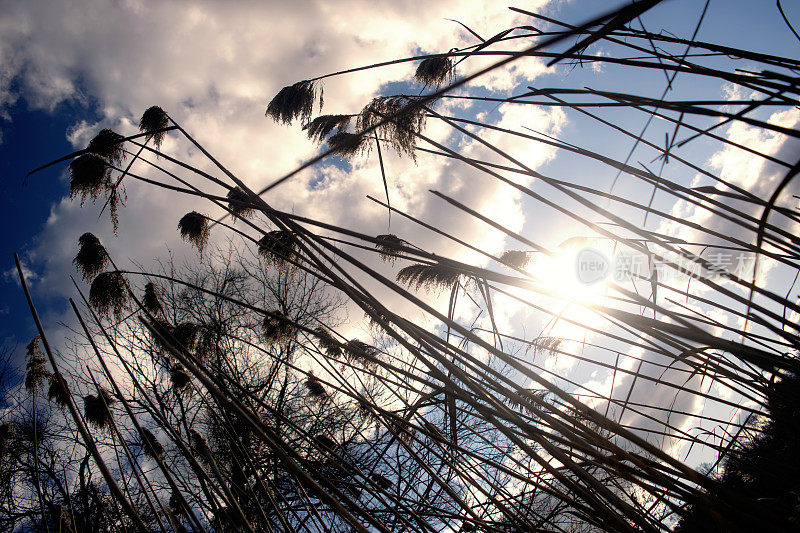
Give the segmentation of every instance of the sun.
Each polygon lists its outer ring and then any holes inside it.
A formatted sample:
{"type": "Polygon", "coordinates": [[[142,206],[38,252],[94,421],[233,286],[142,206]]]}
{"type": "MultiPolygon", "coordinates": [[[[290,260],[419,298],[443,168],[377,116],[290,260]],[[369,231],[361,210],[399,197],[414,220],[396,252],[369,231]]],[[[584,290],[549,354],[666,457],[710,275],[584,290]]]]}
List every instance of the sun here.
{"type": "Polygon", "coordinates": [[[599,301],[608,289],[608,279],[610,275],[611,263],[605,250],[595,242],[575,241],[571,243],[563,244],[550,256],[542,255],[530,271],[539,281],[545,290],[551,293],[557,299],[586,305],[590,305],[599,301]]]}

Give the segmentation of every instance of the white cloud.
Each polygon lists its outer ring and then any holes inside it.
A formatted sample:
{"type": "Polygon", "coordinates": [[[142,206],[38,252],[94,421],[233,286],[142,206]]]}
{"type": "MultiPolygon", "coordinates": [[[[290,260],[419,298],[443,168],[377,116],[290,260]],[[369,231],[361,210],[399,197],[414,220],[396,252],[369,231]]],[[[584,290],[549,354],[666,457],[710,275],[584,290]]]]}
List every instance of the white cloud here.
{"type": "MultiPolygon", "coordinates": [[[[0,88],[0,109],[6,109],[21,95],[31,107],[54,111],[60,102],[97,102],[100,123],[77,122],[68,132],[68,140],[79,149],[103,126],[133,134],[143,109],[158,104],[251,188],[258,189],[289,171],[317,152],[298,125],[282,126],[264,117],[265,104],[284,86],[312,76],[424,52],[441,52],[476,42],[475,38],[448,18],[458,19],[486,38],[525,19],[501,5],[445,0],[420,7],[419,2],[239,2],[231,4],[84,0],[79,7],[36,1],[9,6],[0,25],[0,62],[4,71],[0,88]],[[13,93],[10,79],[20,89],[13,93]]],[[[113,236],[106,215],[98,221],[99,208],[64,199],[54,205],[44,231],[38,236],[31,258],[41,264],[39,290],[51,295],[71,295],[70,274],[79,236],[88,230],[98,235],[116,260],[127,266],[129,258],[145,264],[171,250],[177,259],[195,252],[178,238],[176,223],[187,210],[214,211],[208,203],[162,191],[126,178],[127,204],[120,212],[120,236],[113,236]]],[[[469,220],[427,191],[435,188],[519,231],[525,221],[518,193],[461,163],[421,156],[416,163],[384,150],[392,204],[493,253],[502,250],[504,236],[478,220],[469,220]]],[[[367,193],[382,199],[384,192],[375,153],[354,162],[350,172],[329,164],[303,173],[267,195],[266,200],[274,206],[375,234],[386,232],[386,211],[364,198],[367,193]]],[[[325,80],[325,113],[357,113],[386,82],[411,79],[416,64],[405,63],[325,80]]],[[[390,230],[433,252],[468,261],[486,260],[395,215],[390,230]]],[[[564,121],[563,115],[526,106],[501,106],[498,124],[515,129],[525,126],[555,132],[564,121]]],[[[542,61],[532,59],[481,79],[479,85],[506,91],[542,72],[542,61]]],[[[163,145],[163,150],[205,170],[214,170],[194,148],[171,133],[163,145]]],[[[554,156],[551,150],[532,150],[506,135],[493,140],[535,167],[554,156]]],[[[450,128],[430,119],[427,133],[440,142],[452,138],[450,128]]],[[[459,65],[459,74],[469,73],[498,58],[471,59],[459,65]]],[[[469,142],[463,147],[476,157],[491,157],[486,149],[469,142]]],[[[466,101],[441,101],[437,110],[465,109],[466,101]]],[[[143,175],[153,174],[147,166],[137,162],[131,171],[143,175]]],[[[390,278],[395,274],[388,266],[379,265],[390,278]]]]}

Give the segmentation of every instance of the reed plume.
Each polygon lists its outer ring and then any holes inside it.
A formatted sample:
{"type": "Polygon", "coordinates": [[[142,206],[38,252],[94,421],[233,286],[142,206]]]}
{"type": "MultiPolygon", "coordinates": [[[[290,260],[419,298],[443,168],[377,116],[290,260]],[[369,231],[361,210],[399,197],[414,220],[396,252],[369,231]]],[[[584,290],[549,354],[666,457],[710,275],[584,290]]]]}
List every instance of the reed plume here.
{"type": "Polygon", "coordinates": [[[336,358],[341,355],[342,351],[341,344],[337,341],[329,330],[323,326],[318,326],[314,331],[320,349],[329,357],[336,358]]]}
{"type": "Polygon", "coordinates": [[[320,399],[327,398],[328,394],[325,388],[319,380],[312,373],[307,378],[304,383],[309,395],[313,398],[320,399]]]}
{"type": "Polygon", "coordinates": [[[529,264],[531,257],[531,253],[523,250],[506,250],[500,258],[500,262],[519,269],[524,269],[529,264]]]}
{"type": "Polygon", "coordinates": [[[368,138],[364,135],[344,131],[340,131],[328,138],[327,143],[332,152],[338,155],[343,159],[349,159],[368,150],[368,138]]]}
{"type": "Polygon", "coordinates": [[[105,128],[101,130],[89,143],[86,150],[101,157],[113,165],[118,165],[124,160],[124,146],[123,141],[124,137],[110,129],[105,128]]]}
{"type": "Polygon", "coordinates": [[[162,142],[166,132],[162,131],[157,131],[167,127],[169,123],[169,118],[166,112],[160,106],[150,106],[143,114],[139,122],[139,130],[144,133],[150,133],[147,139],[151,139],[156,149],[160,148],[162,142]]]}
{"type": "Polygon", "coordinates": [[[190,384],[192,380],[191,375],[186,371],[182,365],[174,363],[170,370],[170,377],[172,389],[175,393],[179,393],[185,390],[190,384]]]}
{"type": "Polygon", "coordinates": [[[52,401],[62,409],[66,408],[68,403],[69,393],[67,389],[62,385],[56,374],[50,376],[48,392],[48,400],[52,401]]]}
{"type": "Polygon", "coordinates": [[[157,439],[153,433],[145,428],[141,428],[140,436],[142,443],[142,451],[148,456],[154,459],[163,460],[165,456],[165,449],[157,439]]]}
{"type": "Polygon", "coordinates": [[[43,356],[36,354],[26,363],[26,375],[24,383],[26,390],[30,393],[35,393],[50,376],[51,374],[45,367],[46,360],[43,356]]]}
{"type": "Polygon", "coordinates": [[[98,388],[98,395],[86,395],[83,397],[84,403],[84,414],[87,421],[99,429],[104,429],[110,425],[112,415],[110,408],[116,401],[110,393],[105,388],[98,388]]]}
{"type": "Polygon", "coordinates": [[[266,233],[258,242],[258,253],[270,263],[279,268],[288,268],[294,265],[289,261],[298,261],[299,257],[296,239],[290,230],[276,230],[266,233]]]}
{"type": "Polygon", "coordinates": [[[379,253],[379,255],[384,262],[394,263],[401,247],[407,244],[406,241],[392,234],[383,234],[376,237],[377,242],[375,246],[379,253]]]}
{"type": "Polygon", "coordinates": [[[426,116],[424,108],[405,96],[380,96],[375,98],[362,110],[357,119],[357,130],[363,131],[383,122],[377,129],[378,135],[388,142],[400,156],[405,154],[415,158],[415,144],[417,136],[424,128],[426,116]]]}
{"type": "Polygon", "coordinates": [[[351,339],[343,345],[345,355],[352,361],[360,362],[365,367],[370,368],[376,366],[376,359],[380,352],[378,349],[364,342],[357,339],[351,339]]]}
{"type": "Polygon", "coordinates": [[[234,216],[240,218],[245,218],[251,214],[252,214],[255,208],[249,195],[244,190],[237,186],[229,190],[227,194],[228,206],[234,216]]]}
{"type": "Polygon", "coordinates": [[[101,272],[105,269],[109,261],[109,257],[105,249],[98,238],[94,234],[87,232],[79,237],[79,250],[73,261],[85,281],[90,282],[101,272]]]}
{"type": "Polygon", "coordinates": [[[112,315],[117,321],[121,320],[128,301],[128,295],[125,280],[121,272],[115,271],[107,271],[97,275],[90,287],[89,296],[89,302],[97,311],[102,316],[108,317],[112,315]]]}
{"type": "Polygon", "coordinates": [[[455,69],[452,60],[446,56],[429,57],[422,60],[418,66],[414,76],[416,80],[422,83],[426,86],[438,87],[446,82],[452,82],[455,76],[455,69]]]}
{"type": "Polygon", "coordinates": [[[161,302],[157,286],[152,282],[148,282],[145,286],[145,291],[142,299],[142,303],[145,309],[153,315],[164,315],[164,309],[161,302]]]}
{"type": "Polygon", "coordinates": [[[112,186],[110,182],[110,168],[102,157],[91,153],[86,153],[75,158],[69,165],[70,179],[70,199],[80,196],[82,206],[88,196],[92,201],[97,199],[102,191],[112,186]]]}
{"type": "Polygon", "coordinates": [[[318,143],[323,142],[328,135],[335,129],[339,131],[345,131],[352,117],[351,115],[323,115],[315,118],[303,126],[303,129],[306,130],[308,138],[318,143]]]}
{"type": "Polygon", "coordinates": [[[263,321],[262,326],[263,335],[268,342],[273,343],[287,344],[295,337],[295,329],[289,317],[284,313],[278,310],[269,311],[263,321]]]}
{"type": "Polygon", "coordinates": [[[420,263],[406,266],[397,273],[397,282],[405,283],[410,287],[417,289],[424,288],[426,291],[440,289],[451,288],[459,281],[461,273],[459,270],[451,266],[440,263],[432,264],[425,264],[420,263]]]}
{"type": "Polygon", "coordinates": [[[277,122],[281,122],[285,124],[290,124],[294,119],[299,118],[304,122],[308,122],[311,116],[317,95],[317,87],[320,86],[319,95],[321,109],[323,105],[323,92],[320,85],[316,81],[305,80],[283,88],[278,93],[269,103],[266,110],[266,115],[270,117],[277,122]]]}
{"type": "Polygon", "coordinates": [[[201,256],[210,236],[210,229],[208,217],[195,211],[193,211],[184,215],[180,220],[178,224],[178,228],[182,239],[194,245],[198,250],[201,256]]]}

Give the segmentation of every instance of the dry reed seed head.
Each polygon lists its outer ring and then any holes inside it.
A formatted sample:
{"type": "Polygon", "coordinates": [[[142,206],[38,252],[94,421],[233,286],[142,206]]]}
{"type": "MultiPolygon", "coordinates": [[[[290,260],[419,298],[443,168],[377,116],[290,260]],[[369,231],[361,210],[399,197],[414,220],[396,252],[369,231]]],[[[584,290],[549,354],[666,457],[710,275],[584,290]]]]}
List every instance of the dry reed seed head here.
{"type": "Polygon", "coordinates": [[[314,398],[326,398],[328,395],[326,390],[320,381],[312,373],[305,381],[304,383],[309,395],[314,398]]]}
{"type": "Polygon", "coordinates": [[[394,262],[396,258],[396,254],[399,252],[400,248],[406,244],[406,241],[392,234],[384,234],[376,236],[377,242],[375,246],[378,251],[381,258],[384,262],[394,262]]]}
{"type": "Polygon", "coordinates": [[[523,269],[528,265],[532,256],[530,252],[522,250],[506,250],[500,258],[500,262],[516,268],[523,269]]]}
{"type": "Polygon", "coordinates": [[[430,264],[420,264],[411,265],[404,268],[399,271],[397,277],[398,282],[405,283],[410,287],[417,289],[423,288],[427,291],[434,289],[448,289],[453,287],[459,280],[462,272],[454,267],[442,263],[430,264]]]}
{"type": "Polygon", "coordinates": [[[317,95],[317,88],[319,88],[320,111],[324,102],[322,86],[316,81],[305,80],[283,88],[278,93],[268,104],[265,114],[274,120],[289,125],[294,119],[299,118],[304,122],[309,122],[317,95]]]}
{"type": "Polygon", "coordinates": [[[320,144],[335,128],[339,131],[345,131],[352,117],[351,115],[322,115],[314,119],[310,122],[304,125],[303,128],[307,133],[308,138],[320,144]]]}
{"type": "Polygon", "coordinates": [[[327,143],[332,152],[338,155],[343,159],[349,159],[366,151],[370,145],[368,137],[364,135],[351,133],[343,131],[340,131],[328,138],[327,143]]]}
{"type": "Polygon", "coordinates": [[[294,266],[288,261],[299,261],[299,256],[297,249],[297,242],[291,231],[287,230],[277,230],[269,232],[258,241],[258,248],[259,254],[265,258],[270,263],[278,267],[289,267],[294,266]]]}
{"type": "Polygon", "coordinates": [[[76,530],[74,530],[69,510],[63,505],[57,505],[57,531],[60,533],[72,533],[76,530]]]}
{"type": "Polygon", "coordinates": [[[40,355],[34,355],[28,362],[26,366],[25,388],[30,393],[35,393],[51,375],[51,372],[46,369],[45,364],[45,358],[40,355]]]}
{"type": "Polygon", "coordinates": [[[344,351],[349,360],[359,362],[366,367],[372,367],[376,366],[376,359],[379,353],[380,353],[378,349],[357,339],[352,339],[344,344],[344,351]]]}
{"type": "Polygon", "coordinates": [[[541,337],[534,340],[528,348],[528,349],[533,348],[535,353],[547,353],[552,356],[557,356],[561,345],[564,339],[557,337],[541,337]]]}
{"type": "Polygon", "coordinates": [[[165,456],[165,452],[164,448],[152,432],[145,428],[141,428],[140,436],[142,443],[142,451],[148,456],[154,459],[163,460],[165,456]]]}
{"type": "Polygon", "coordinates": [[[239,187],[234,187],[227,193],[228,207],[234,216],[240,218],[244,218],[252,214],[255,209],[251,197],[243,190],[239,187]]]}
{"type": "Polygon", "coordinates": [[[416,80],[422,83],[426,86],[438,87],[446,82],[451,82],[455,76],[455,71],[454,64],[450,58],[446,56],[424,58],[418,66],[414,76],[416,80]]]}
{"type": "Polygon", "coordinates": [[[198,334],[198,340],[195,347],[194,357],[198,362],[203,363],[207,361],[218,349],[218,342],[217,335],[213,329],[203,327],[198,334]]]}
{"type": "Polygon", "coordinates": [[[167,343],[172,343],[172,338],[171,338],[173,327],[167,320],[157,318],[152,321],[152,331],[150,331],[151,341],[154,349],[161,353],[168,349],[167,343]]]}
{"type": "Polygon", "coordinates": [[[178,226],[182,239],[196,246],[201,256],[210,236],[210,227],[208,217],[195,211],[193,211],[183,216],[180,220],[178,226]]]}
{"type": "Polygon", "coordinates": [[[107,317],[113,315],[115,320],[120,321],[123,317],[123,313],[127,305],[128,297],[125,280],[122,274],[118,270],[99,273],[90,286],[89,297],[89,302],[96,310],[100,315],[107,317]]]}
{"type": "Polygon", "coordinates": [[[173,391],[177,393],[184,391],[191,383],[192,379],[191,375],[185,370],[183,366],[179,364],[174,364],[170,370],[170,378],[173,391]]]}
{"type": "Polygon", "coordinates": [[[177,344],[190,352],[194,350],[196,346],[200,328],[198,324],[190,322],[184,322],[177,325],[171,330],[171,334],[177,344]]]}
{"type": "Polygon", "coordinates": [[[152,133],[162,129],[167,127],[169,123],[169,118],[166,112],[160,106],[152,106],[143,113],[139,123],[139,130],[144,133],[150,133],[152,134],[148,137],[152,140],[156,148],[159,149],[166,132],[161,131],[157,133],[152,133]]]}
{"type": "Polygon", "coordinates": [[[84,403],[84,413],[87,421],[99,429],[104,429],[109,425],[112,415],[109,408],[111,404],[107,402],[102,394],[94,395],[89,394],[83,397],[84,403]]]}
{"type": "Polygon", "coordinates": [[[268,342],[275,343],[288,343],[294,339],[296,331],[291,319],[284,313],[278,310],[269,311],[263,320],[262,327],[263,335],[268,342]]]}
{"type": "Polygon", "coordinates": [[[86,153],[75,158],[69,165],[70,177],[70,198],[81,197],[81,206],[88,196],[93,201],[97,199],[102,191],[111,187],[110,178],[111,169],[103,158],[95,154],[90,153],[86,153]]]}
{"type": "Polygon", "coordinates": [[[101,157],[110,163],[117,166],[124,160],[124,145],[123,141],[124,137],[110,129],[105,128],[101,130],[89,143],[86,150],[101,157]]]}
{"type": "Polygon", "coordinates": [[[50,375],[50,383],[47,395],[49,400],[55,402],[60,408],[64,409],[68,404],[69,393],[65,386],[62,386],[61,382],[56,374],[50,375]]]}
{"type": "Polygon", "coordinates": [[[36,334],[26,346],[26,358],[31,358],[36,355],[41,353],[40,346],[40,336],[36,334]]]}
{"type": "Polygon", "coordinates": [[[153,315],[164,314],[164,309],[162,305],[157,287],[154,282],[148,282],[145,287],[142,303],[145,309],[153,315]]]}
{"type": "Polygon", "coordinates": [[[190,442],[193,450],[200,459],[209,464],[213,462],[213,454],[205,438],[200,433],[195,430],[191,430],[190,435],[190,442]]]}
{"type": "Polygon", "coordinates": [[[334,440],[328,436],[323,434],[319,434],[313,437],[314,442],[321,450],[329,452],[335,450],[338,446],[334,440]]]}
{"type": "Polygon", "coordinates": [[[238,514],[234,511],[227,507],[221,506],[214,513],[211,523],[213,531],[224,533],[237,533],[249,528],[244,527],[238,514]]]}
{"type": "Polygon", "coordinates": [[[359,114],[356,125],[357,131],[363,131],[374,126],[382,121],[387,120],[378,129],[379,136],[385,138],[399,155],[405,154],[415,158],[415,144],[417,136],[424,127],[426,117],[424,108],[413,100],[401,96],[376,97],[359,114]]]}
{"type": "Polygon", "coordinates": [[[367,318],[370,327],[376,329],[379,333],[384,327],[384,323],[390,323],[391,319],[389,315],[385,313],[375,305],[368,302],[364,302],[365,310],[365,315],[367,318]]]}
{"type": "Polygon", "coordinates": [[[76,267],[81,274],[84,281],[89,282],[105,269],[109,261],[109,257],[106,250],[95,235],[87,232],[79,237],[79,250],[73,261],[76,267]]]}
{"type": "Polygon", "coordinates": [[[414,427],[410,425],[404,420],[400,418],[394,418],[394,417],[387,420],[387,425],[388,429],[392,434],[396,435],[398,439],[404,442],[410,442],[414,437],[416,431],[414,427]]]}
{"type": "Polygon", "coordinates": [[[314,331],[315,336],[317,337],[319,348],[330,357],[336,358],[341,355],[341,346],[340,344],[329,330],[323,326],[318,326],[314,331]]]}
{"type": "Polygon", "coordinates": [[[177,492],[173,491],[170,495],[169,502],[168,501],[169,506],[174,513],[179,514],[184,514],[184,509],[181,497],[179,496],[177,492]]]}
{"type": "Polygon", "coordinates": [[[393,482],[390,479],[383,475],[378,473],[372,473],[369,477],[378,487],[384,490],[388,490],[393,486],[393,482]]]}
{"type": "Polygon", "coordinates": [[[106,405],[111,406],[117,402],[116,398],[112,395],[110,391],[102,387],[98,389],[98,396],[104,401],[106,405]]]}

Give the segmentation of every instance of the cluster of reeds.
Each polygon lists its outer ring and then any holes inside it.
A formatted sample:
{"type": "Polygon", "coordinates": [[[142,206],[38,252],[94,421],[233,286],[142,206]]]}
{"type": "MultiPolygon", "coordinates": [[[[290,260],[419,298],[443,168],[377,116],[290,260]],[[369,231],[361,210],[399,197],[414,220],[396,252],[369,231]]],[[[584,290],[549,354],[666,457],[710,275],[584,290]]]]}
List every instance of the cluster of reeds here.
{"type": "MultiPolygon", "coordinates": [[[[765,152],[721,134],[722,125],[737,124],[792,141],[799,133],[764,117],[764,110],[790,110],[800,103],[797,60],[645,30],[634,22],[659,1],[639,0],[584,24],[563,23],[515,8],[550,29],[520,26],[443,55],[402,59],[420,62],[415,77],[433,92],[415,97],[392,95],[374,99],[357,116],[356,133],[345,130],[355,115],[322,116],[310,121],[320,80],[308,80],[286,87],[268,104],[267,115],[285,124],[301,118],[310,137],[343,157],[365,153],[370,138],[387,141],[403,154],[429,152],[470,169],[600,236],[569,241],[569,247],[603,241],[688,277],[680,287],[658,271],[607,282],[600,296],[566,294],[558,279],[537,279],[532,254],[555,255],[532,229],[515,230],[444,192],[431,191],[455,217],[490,226],[517,245],[498,256],[396,208],[395,212],[484,259],[473,266],[423,250],[394,235],[362,232],[271,208],[262,210],[267,222],[252,220],[259,248],[280,280],[285,261],[297,261],[297,243],[303,242],[303,271],[341,293],[381,324],[380,345],[348,340],[326,327],[293,322],[282,313],[236,294],[200,288],[230,310],[231,327],[214,329],[215,361],[193,357],[198,325],[190,321],[171,326],[153,284],[146,286],[139,321],[168,354],[173,390],[197,389],[191,400],[174,394],[175,413],[164,412],[122,354],[123,343],[106,333],[103,316],[123,320],[129,292],[121,271],[107,271],[102,247],[87,237],[75,262],[92,285],[88,300],[100,314],[94,327],[125,370],[158,438],[141,428],[123,393],[119,398],[147,453],[158,459],[173,448],[186,466],[184,473],[158,467],[171,492],[172,516],[153,508],[154,516],[190,526],[256,530],[571,531],[757,530],[762,527],[789,530],[797,516],[796,484],[779,477],[795,478],[800,334],[794,290],[759,276],[759,266],[746,273],[715,266],[708,250],[729,250],[771,263],[791,280],[800,269],[799,215],[791,195],[797,165],[782,152],[765,152]],[[522,94],[481,96],[454,92],[476,77],[524,58],[601,65],[634,76],[641,72],[663,72],[670,88],[677,76],[744,87],[753,98],[680,100],[632,93],[635,83],[618,92],[566,87],[532,88],[522,94]],[[546,134],[503,128],[479,118],[442,116],[429,104],[449,98],[514,106],[554,107],[579,116],[657,156],[661,168],[639,165],[546,134]],[[615,172],[637,185],[629,190],[605,189],[583,179],[545,175],[489,142],[495,135],[559,150],[559,155],[615,172]],[[682,147],[709,140],[770,165],[778,176],[764,198],[691,159],[682,147]],[[272,364],[264,382],[245,383],[229,375],[232,345],[250,350],[272,364]],[[490,149],[492,160],[425,137],[426,120],[490,149]],[[666,123],[673,132],[666,139],[623,126],[637,115],[666,123]],[[538,329],[510,327],[496,315],[499,297],[538,329]],[[496,64],[454,80],[455,62],[466,66],[473,55],[496,57],[496,64]],[[407,289],[450,290],[447,312],[407,289]],[[296,339],[301,354],[288,361],[266,345],[296,339]],[[368,257],[402,262],[393,281],[381,271],[395,265],[370,266],[368,257]],[[679,216],[664,207],[665,200],[695,209],[697,217],[679,216]],[[686,458],[691,454],[717,461],[712,474],[686,458]],[[718,59],[745,58],[749,70],[722,67],[718,59]],[[559,355],[542,362],[529,351],[559,355]],[[522,178],[538,180],[535,189],[522,186],[522,178]],[[263,316],[263,336],[251,331],[263,316]],[[203,406],[187,416],[189,400],[203,406]],[[687,182],[674,177],[681,170],[691,175],[687,182]],[[661,201],[643,200],[642,189],[661,201]],[[614,53],[592,52],[600,44],[614,53]],[[696,178],[715,185],[693,186],[696,178]]],[[[73,161],[77,191],[94,198],[104,187],[109,152],[73,161]]],[[[255,209],[256,193],[209,156],[218,171],[208,184],[230,179],[227,208],[239,218],[255,209]]],[[[85,418],[93,427],[111,431],[111,395],[102,389],[84,397],[85,418]]],[[[192,212],[180,221],[181,234],[202,249],[208,238],[208,218],[192,212]]],[[[121,509],[130,517],[138,515],[131,494],[103,476],[121,509]]],[[[34,390],[46,379],[41,355],[28,369],[34,390]]],[[[94,442],[76,413],[74,423],[90,450],[94,442]]],[[[168,122],[155,112],[144,131],[156,131],[168,122]]],[[[70,395],[55,390],[68,408],[70,395]]],[[[158,490],[141,489],[159,501],[158,490]]]]}

